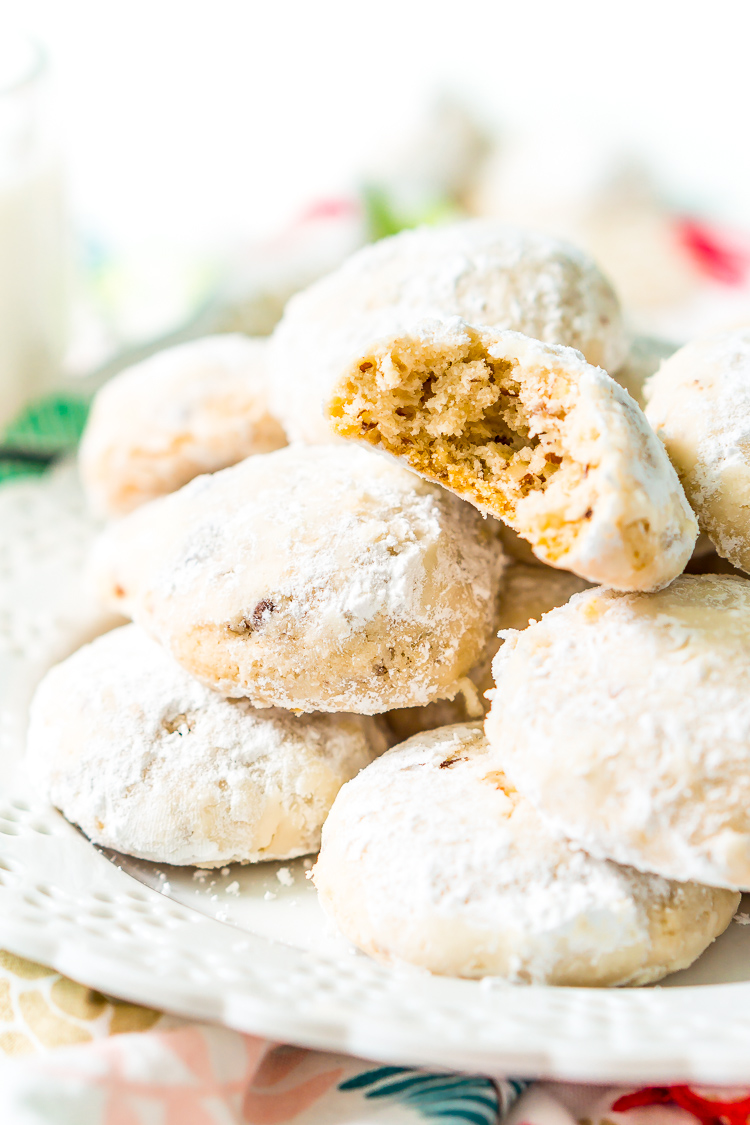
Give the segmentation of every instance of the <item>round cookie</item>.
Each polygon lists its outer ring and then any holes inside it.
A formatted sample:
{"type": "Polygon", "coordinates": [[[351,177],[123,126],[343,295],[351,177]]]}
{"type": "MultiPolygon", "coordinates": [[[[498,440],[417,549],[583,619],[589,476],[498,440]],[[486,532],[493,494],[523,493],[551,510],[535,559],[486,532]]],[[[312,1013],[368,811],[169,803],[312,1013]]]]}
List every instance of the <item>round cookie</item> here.
{"type": "Polygon", "coordinates": [[[662,362],[672,355],[677,350],[676,345],[658,338],[649,336],[637,336],[632,341],[627,357],[614,376],[617,382],[626,389],[642,410],[645,410],[645,383],[658,369],[662,362]]]}
{"type": "Polygon", "coordinates": [[[683,484],[687,496],[697,515],[700,528],[707,533],[719,554],[744,571],[750,572],[750,509],[747,499],[750,489],[750,326],[714,334],[694,341],[666,360],[646,384],[646,415],[664,444],[683,484]]]}
{"type": "Polygon", "coordinates": [[[91,509],[101,516],[114,517],[127,513],[144,502],[177,489],[197,475],[229,466],[252,454],[269,452],[287,444],[283,429],[268,409],[266,379],[266,341],[233,334],[208,337],[169,348],[117,374],[96,394],[79,452],[80,475],[91,509]]]}
{"type": "Polygon", "coordinates": [[[501,976],[517,982],[579,986],[645,984],[690,964],[729,923],[739,902],[738,894],[692,884],[676,883],[593,858],[552,834],[531,805],[513,789],[495,763],[479,724],[449,726],[413,738],[382,756],[339,791],[323,830],[322,848],[312,875],[323,907],[347,938],[364,951],[384,962],[409,962],[439,974],[468,977],[501,976]]]}
{"type": "Polygon", "coordinates": [[[750,695],[746,684],[750,658],[750,580],[707,574],[683,576],[657,595],[625,595],[601,588],[585,591],[522,632],[507,636],[492,665],[497,686],[485,727],[498,764],[557,831],[576,841],[590,853],[672,878],[750,890],[750,695]]]}
{"type": "Polygon", "coordinates": [[[279,706],[301,711],[349,711],[371,714],[454,696],[466,672],[477,662],[492,631],[498,585],[505,561],[493,523],[440,487],[428,484],[393,462],[363,450],[335,446],[292,446],[193,481],[180,491],[145,506],[108,529],[95,550],[90,572],[104,601],[130,615],[204,683],[226,695],[248,697],[255,706],[279,706]]]}
{"type": "Polygon", "coordinates": [[[407,231],[360,250],[333,273],[291,299],[272,338],[269,359],[272,381],[272,407],[292,440],[315,442],[332,440],[321,408],[335,380],[364,346],[423,318],[460,316],[470,323],[517,330],[539,340],[577,347],[590,362],[614,372],[626,357],[627,343],[617,296],[592,259],[566,242],[535,232],[484,220],[470,220],[450,225],[407,231]]]}
{"type": "Polygon", "coordinates": [[[174,662],[166,651],[133,624],[99,638],[50,671],[39,686],[32,704],[28,740],[28,774],[70,821],[79,825],[93,842],[139,857],[164,863],[212,867],[229,863],[285,859],[317,851],[321,827],[339,788],[388,746],[377,720],[354,715],[295,716],[279,709],[256,710],[245,700],[227,700],[205,688],[174,662]]]}
{"type": "Polygon", "coordinates": [[[546,563],[622,590],[653,590],[666,585],[684,569],[697,537],[697,525],[672,465],[637,405],[622,387],[571,348],[544,344],[516,332],[474,327],[455,319],[417,324],[407,334],[379,340],[363,351],[335,383],[327,407],[335,434],[386,451],[425,478],[436,481],[507,524],[531,544],[534,554],[546,563]]]}
{"type": "MultiPolygon", "coordinates": [[[[535,620],[556,606],[564,604],[575,594],[587,588],[589,584],[572,574],[539,565],[512,563],[505,572],[501,589],[499,611],[493,633],[481,659],[468,674],[468,679],[473,683],[481,705],[486,712],[490,705],[485,693],[494,687],[491,664],[502,640],[495,633],[500,630],[526,628],[530,620],[535,620]]],[[[467,721],[480,715],[473,693],[461,693],[452,700],[442,700],[423,707],[404,708],[387,712],[386,719],[389,727],[399,741],[421,732],[456,723],[467,721]]]]}

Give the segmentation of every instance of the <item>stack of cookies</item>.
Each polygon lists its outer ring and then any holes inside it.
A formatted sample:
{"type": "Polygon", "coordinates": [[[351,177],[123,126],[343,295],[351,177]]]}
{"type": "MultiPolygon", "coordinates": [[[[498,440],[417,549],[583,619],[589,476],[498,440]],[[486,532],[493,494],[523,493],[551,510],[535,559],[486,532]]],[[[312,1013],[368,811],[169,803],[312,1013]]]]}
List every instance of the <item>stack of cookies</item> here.
{"type": "Polygon", "coordinates": [[[350,941],[380,960],[409,962],[442,974],[573,985],[644,984],[690,964],[728,924],[750,879],[750,709],[742,687],[750,665],[750,584],[735,567],[750,569],[750,331],[690,345],[657,368],[663,349],[629,344],[616,294],[591,260],[563,242],[481,220],[400,234],[357,253],[337,271],[294,298],[270,341],[218,336],[168,351],[116,377],[97,397],[81,450],[81,475],[93,508],[112,520],[93,552],[88,575],[103,604],[133,619],[53,668],[37,690],[29,731],[29,767],[54,804],[96,843],[160,862],[208,867],[320,853],[313,875],[324,909],[350,941]],[[697,563],[698,526],[708,537],[697,563]]]}

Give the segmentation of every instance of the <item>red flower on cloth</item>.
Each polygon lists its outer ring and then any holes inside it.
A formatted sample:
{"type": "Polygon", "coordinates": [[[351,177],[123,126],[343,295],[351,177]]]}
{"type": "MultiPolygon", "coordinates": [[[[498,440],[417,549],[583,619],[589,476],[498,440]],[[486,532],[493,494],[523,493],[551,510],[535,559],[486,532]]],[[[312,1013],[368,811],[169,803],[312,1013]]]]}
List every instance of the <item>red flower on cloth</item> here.
{"type": "Polygon", "coordinates": [[[674,1085],[662,1087],[646,1087],[618,1098],[611,1106],[613,1112],[622,1112],[636,1108],[657,1105],[669,1105],[678,1107],[690,1113],[704,1125],[748,1125],[750,1121],[750,1092],[743,1091],[743,1095],[735,1098],[727,1098],[728,1091],[719,1089],[715,1091],[705,1088],[694,1088],[684,1085],[674,1085]]]}

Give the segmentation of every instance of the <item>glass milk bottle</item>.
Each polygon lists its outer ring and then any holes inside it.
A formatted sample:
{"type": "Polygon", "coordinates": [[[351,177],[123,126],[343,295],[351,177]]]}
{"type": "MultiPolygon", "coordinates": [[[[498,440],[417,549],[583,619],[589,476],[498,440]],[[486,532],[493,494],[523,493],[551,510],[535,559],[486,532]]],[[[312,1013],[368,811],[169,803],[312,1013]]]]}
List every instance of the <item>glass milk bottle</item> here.
{"type": "Polygon", "coordinates": [[[59,374],[65,340],[67,251],[61,169],[51,136],[47,99],[46,66],[42,52],[30,39],[5,29],[0,22],[0,432],[26,402],[46,392],[59,374]]]}

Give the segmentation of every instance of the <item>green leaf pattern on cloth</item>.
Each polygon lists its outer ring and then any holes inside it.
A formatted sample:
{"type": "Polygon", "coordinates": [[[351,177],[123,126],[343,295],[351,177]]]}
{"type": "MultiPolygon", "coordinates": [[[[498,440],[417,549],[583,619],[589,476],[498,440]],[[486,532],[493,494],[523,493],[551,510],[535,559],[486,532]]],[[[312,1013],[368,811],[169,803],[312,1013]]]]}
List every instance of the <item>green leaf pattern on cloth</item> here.
{"type": "Polygon", "coordinates": [[[81,396],[59,391],[27,405],[6,429],[0,439],[0,482],[26,476],[38,476],[58,457],[75,450],[83,432],[89,409],[89,401],[81,396]]]}
{"type": "Polygon", "coordinates": [[[529,1083],[512,1079],[496,1083],[486,1077],[431,1073],[397,1066],[384,1066],[363,1072],[341,1083],[338,1088],[343,1091],[360,1090],[367,1099],[391,1098],[410,1107],[427,1120],[440,1121],[447,1125],[494,1125],[507,1111],[529,1083]]]}

